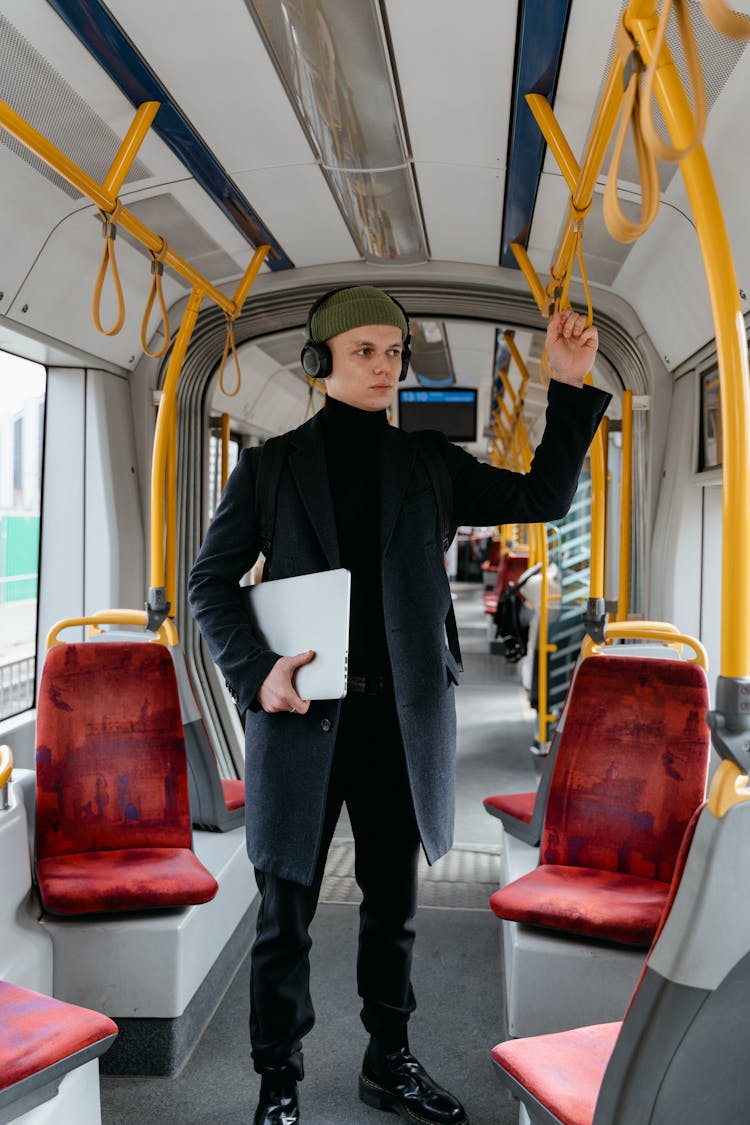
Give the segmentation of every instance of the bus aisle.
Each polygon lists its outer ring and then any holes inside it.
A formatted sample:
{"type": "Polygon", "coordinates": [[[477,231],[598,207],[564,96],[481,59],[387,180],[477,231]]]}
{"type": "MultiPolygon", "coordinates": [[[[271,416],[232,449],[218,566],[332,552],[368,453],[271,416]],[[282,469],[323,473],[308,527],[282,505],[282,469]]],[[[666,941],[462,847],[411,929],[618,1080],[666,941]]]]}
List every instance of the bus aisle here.
{"type": "MultiPolygon", "coordinates": [[[[465,670],[457,695],[458,741],[455,849],[430,869],[422,862],[413,980],[419,1006],[410,1024],[411,1047],[430,1072],[463,1100],[471,1125],[516,1125],[517,1107],[498,1083],[488,1049],[506,1035],[502,990],[499,927],[486,902],[498,883],[500,824],[484,812],[481,799],[489,792],[533,788],[534,774],[529,751],[535,720],[513,670],[501,657],[489,655],[480,585],[458,582],[453,589],[465,670]]],[[[359,894],[353,875],[354,857],[346,819],[343,815],[331,847],[318,911],[312,927],[312,991],[318,1022],[304,1044],[306,1077],[299,1090],[304,1125],[376,1125],[378,1113],[357,1100],[357,1078],[367,1037],[360,1023],[355,970],[359,894]]],[[[177,1077],[164,1079],[102,1075],[102,1125],[123,1125],[136,1120],[148,1125],[248,1125],[256,1101],[258,1080],[251,1068],[247,1030],[249,962],[246,958],[191,1058],[177,1077]]]]}

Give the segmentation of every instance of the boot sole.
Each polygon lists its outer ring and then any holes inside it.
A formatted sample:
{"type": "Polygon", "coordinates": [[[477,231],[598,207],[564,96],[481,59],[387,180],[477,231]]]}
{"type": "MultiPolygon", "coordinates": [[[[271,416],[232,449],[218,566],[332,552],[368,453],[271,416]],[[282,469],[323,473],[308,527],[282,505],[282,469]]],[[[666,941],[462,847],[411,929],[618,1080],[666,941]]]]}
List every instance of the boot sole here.
{"type": "MultiPolygon", "coordinates": [[[[360,1074],[359,1081],[359,1097],[362,1102],[375,1109],[396,1114],[404,1120],[422,1125],[435,1125],[428,1119],[410,1112],[399,1098],[360,1074]]],[[[468,1119],[464,1118],[458,1125],[469,1125],[468,1119]]]]}

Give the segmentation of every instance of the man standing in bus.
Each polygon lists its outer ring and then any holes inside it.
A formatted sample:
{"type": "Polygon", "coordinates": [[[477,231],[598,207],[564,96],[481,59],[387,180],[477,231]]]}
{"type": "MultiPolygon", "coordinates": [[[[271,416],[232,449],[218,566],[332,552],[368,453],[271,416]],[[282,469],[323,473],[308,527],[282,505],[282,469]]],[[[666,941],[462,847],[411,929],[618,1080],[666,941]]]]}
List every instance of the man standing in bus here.
{"type": "MultiPolygon", "coordinates": [[[[244,716],[246,736],[247,844],[261,896],[251,962],[251,1043],[255,1068],[261,1075],[261,1093],[253,1125],[293,1125],[300,1120],[296,1083],[303,1077],[302,1039],[315,1023],[309,988],[309,929],[318,901],[326,857],[343,803],[347,806],[355,843],[357,881],[362,892],[357,970],[362,1022],[370,1037],[358,1082],[362,1101],[422,1125],[467,1125],[461,1102],[435,1082],[409,1050],[407,1024],[416,1004],[410,977],[420,846],[433,864],[453,843],[455,747],[454,687],[461,672],[445,641],[450,592],[444,564],[439,499],[413,437],[389,425],[387,413],[409,361],[409,325],[401,305],[370,285],[334,290],[314,304],[308,320],[303,366],[326,380],[326,405],[290,435],[278,485],[270,578],[278,579],[344,566],[352,573],[348,688],[344,700],[306,701],[295,690],[295,673],[314,653],[283,657],[262,647],[245,615],[239,581],[257,560],[261,545],[255,490],[261,449],[245,450],[227,485],[190,576],[188,593],[195,619],[244,716]]],[[[433,437],[452,484],[452,526],[539,522],[561,518],[570,506],[583,460],[610,396],[582,384],[597,355],[597,330],[570,309],[551,317],[546,338],[551,374],[545,432],[526,476],[482,464],[438,434],[433,437]]]]}

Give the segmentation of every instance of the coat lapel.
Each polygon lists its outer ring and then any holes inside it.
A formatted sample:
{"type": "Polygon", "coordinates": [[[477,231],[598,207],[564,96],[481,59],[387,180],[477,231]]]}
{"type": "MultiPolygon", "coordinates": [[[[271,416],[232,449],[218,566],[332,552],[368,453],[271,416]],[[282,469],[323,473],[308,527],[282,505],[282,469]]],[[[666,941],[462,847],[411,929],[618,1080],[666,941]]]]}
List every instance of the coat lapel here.
{"type": "Polygon", "coordinates": [[[289,466],[307,512],[330,566],[335,569],[341,565],[340,560],[334,510],[330,491],[320,415],[315,415],[307,424],[295,431],[289,446],[289,466]]]}
{"type": "Polygon", "coordinates": [[[381,475],[381,554],[386,552],[399,513],[414,465],[416,454],[415,445],[404,431],[389,426],[385,429],[382,448],[381,475]]]}

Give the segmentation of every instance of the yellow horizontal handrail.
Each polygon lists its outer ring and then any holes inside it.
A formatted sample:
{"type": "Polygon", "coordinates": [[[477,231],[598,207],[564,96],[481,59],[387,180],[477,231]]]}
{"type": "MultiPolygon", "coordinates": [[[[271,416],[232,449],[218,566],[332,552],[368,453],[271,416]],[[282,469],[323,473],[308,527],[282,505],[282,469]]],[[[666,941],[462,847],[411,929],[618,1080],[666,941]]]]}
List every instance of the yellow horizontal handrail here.
{"type": "Polygon", "coordinates": [[[743,39],[750,38],[750,17],[744,14],[730,9],[724,0],[701,0],[704,15],[718,32],[729,38],[743,39]]]}
{"type": "MultiPolygon", "coordinates": [[[[607,623],[605,627],[605,645],[616,639],[658,640],[670,647],[687,644],[696,654],[689,662],[696,663],[706,671],[708,670],[708,657],[705,647],[695,638],[681,632],[673,625],[662,622],[635,621],[607,623]]],[[[584,658],[601,653],[602,646],[592,641],[590,637],[585,637],[580,651],[584,658]]]]}
{"type": "MultiPolygon", "coordinates": [[[[139,625],[145,628],[147,624],[147,614],[145,610],[116,609],[107,609],[83,616],[61,620],[51,627],[46,638],[46,651],[57,644],[66,643],[59,639],[58,634],[67,628],[78,626],[90,626],[93,632],[101,632],[104,625],[139,625]]],[[[172,647],[178,644],[178,635],[174,623],[169,619],[165,619],[155,633],[153,640],[168,647],[172,647]]]]}
{"type": "MultiPolygon", "coordinates": [[[[38,131],[4,101],[0,99],[0,125],[57,172],[108,216],[117,209],[117,224],[121,226],[153,253],[158,254],[163,250],[164,240],[153,232],[124,206],[118,206],[117,194],[139,145],[159,107],[155,102],[145,103],[140,107],[104,184],[99,184],[64,153],[38,131]]],[[[180,255],[167,246],[163,261],[193,286],[197,287],[229,316],[237,317],[254,278],[243,277],[232,300],[213,285],[180,255]]]]}
{"type": "Polygon", "coordinates": [[[6,744],[0,745],[0,790],[4,788],[8,783],[14,767],[14,758],[12,748],[6,744]]]}

